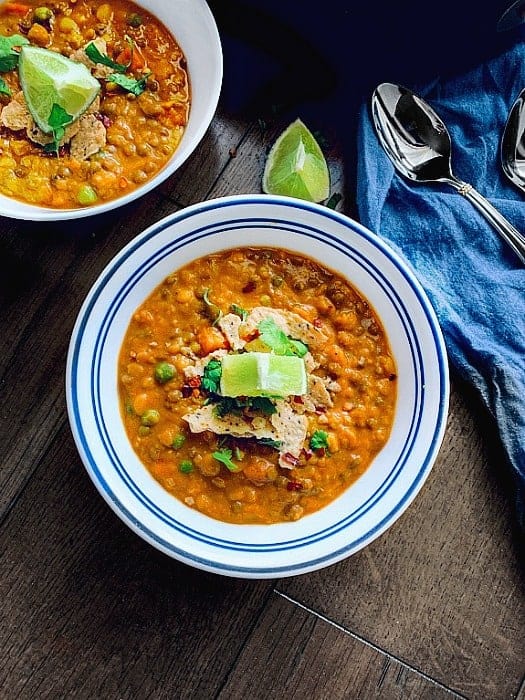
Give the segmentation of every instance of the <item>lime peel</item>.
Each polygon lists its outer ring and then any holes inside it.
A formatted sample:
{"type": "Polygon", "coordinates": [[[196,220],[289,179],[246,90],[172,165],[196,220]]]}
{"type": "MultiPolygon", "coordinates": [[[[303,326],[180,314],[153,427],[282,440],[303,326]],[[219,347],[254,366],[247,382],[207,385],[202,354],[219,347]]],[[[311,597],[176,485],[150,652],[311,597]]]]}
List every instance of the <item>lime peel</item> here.
{"type": "Polygon", "coordinates": [[[54,129],[50,122],[50,118],[55,104],[71,116],[71,122],[76,121],[91,105],[101,90],[100,83],[91,74],[87,67],[51,50],[29,45],[21,47],[19,62],[19,76],[24,97],[31,115],[38,126],[44,133],[53,133],[54,129]]]}
{"type": "Polygon", "coordinates": [[[262,183],[262,188],[265,193],[295,197],[309,201],[320,202],[328,198],[330,189],[330,179],[329,170],[321,148],[312,133],[300,119],[295,119],[281,134],[277,139],[271,149],[266,160],[262,183]]]}
{"type": "Polygon", "coordinates": [[[225,355],[221,360],[222,370],[220,382],[220,395],[232,397],[244,396],[251,397],[260,396],[283,397],[294,395],[304,395],[307,390],[307,381],[304,360],[296,356],[286,356],[260,352],[250,352],[246,353],[225,355]]]}

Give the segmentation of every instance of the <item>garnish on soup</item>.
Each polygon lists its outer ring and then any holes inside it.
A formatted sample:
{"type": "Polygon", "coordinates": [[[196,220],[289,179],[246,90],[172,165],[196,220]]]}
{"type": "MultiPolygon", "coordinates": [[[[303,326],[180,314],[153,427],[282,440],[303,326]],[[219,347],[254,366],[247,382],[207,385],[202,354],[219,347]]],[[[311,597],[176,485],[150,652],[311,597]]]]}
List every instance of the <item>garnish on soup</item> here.
{"type": "Polygon", "coordinates": [[[390,434],[396,399],[396,372],[388,341],[374,310],[346,280],[308,258],[279,249],[243,248],[203,257],[170,275],[135,312],[126,334],[119,357],[119,382],[123,420],[134,450],[157,481],[187,505],[217,519],[235,523],[270,523],[297,519],[318,510],[340,495],[365,471],[390,434]]]}
{"type": "Polygon", "coordinates": [[[29,0],[12,13],[8,2],[0,5],[0,193],[31,203],[56,208],[79,208],[114,199],[131,191],[155,176],[164,166],[178,147],[187,122],[190,102],[190,88],[183,54],[174,37],[158,19],[129,0],[119,0],[109,3],[98,0],[29,0]]]}

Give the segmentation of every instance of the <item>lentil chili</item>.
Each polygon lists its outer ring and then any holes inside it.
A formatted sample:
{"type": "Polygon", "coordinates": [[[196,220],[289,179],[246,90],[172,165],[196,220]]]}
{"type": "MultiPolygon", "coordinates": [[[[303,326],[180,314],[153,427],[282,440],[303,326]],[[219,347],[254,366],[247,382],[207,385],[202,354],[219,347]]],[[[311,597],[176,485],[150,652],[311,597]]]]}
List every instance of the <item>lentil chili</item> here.
{"type": "Polygon", "coordinates": [[[281,249],[243,248],[202,257],[170,275],[133,314],[121,348],[118,367],[122,414],[125,427],[134,450],[155,479],[179,500],[209,516],[232,523],[270,523],[298,519],[325,506],[347,489],[366,469],[387,440],[393,423],[396,400],[396,368],[382,324],[368,302],[343,278],[308,258],[281,249]],[[265,351],[265,344],[284,337],[286,352],[296,349],[304,359],[309,378],[307,394],[280,400],[219,397],[220,359],[225,353],[265,351]]]}
{"type": "Polygon", "coordinates": [[[110,3],[97,0],[24,0],[23,3],[4,3],[0,5],[0,37],[22,36],[34,45],[58,52],[87,66],[101,84],[101,92],[93,105],[66,133],[56,154],[45,149],[50,139],[35,126],[24,100],[16,68],[0,73],[8,90],[0,96],[0,193],[34,204],[56,208],[76,208],[114,199],[131,191],[152,178],[164,167],[179,145],[187,122],[190,104],[190,87],[183,54],[175,38],[155,16],[128,0],[114,0],[110,3]],[[124,67],[116,78],[110,79],[115,73],[114,63],[124,67]]]}

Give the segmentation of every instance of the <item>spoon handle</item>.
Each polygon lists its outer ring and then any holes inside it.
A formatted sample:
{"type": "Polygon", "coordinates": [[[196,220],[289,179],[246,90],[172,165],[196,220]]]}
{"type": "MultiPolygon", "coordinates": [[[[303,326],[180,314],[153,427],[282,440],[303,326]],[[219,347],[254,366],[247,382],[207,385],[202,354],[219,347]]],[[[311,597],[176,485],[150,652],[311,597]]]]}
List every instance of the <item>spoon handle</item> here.
{"type": "Polygon", "coordinates": [[[525,236],[516,229],[491,203],[469,184],[455,178],[450,181],[453,187],[476,207],[481,214],[491,223],[494,228],[513,250],[524,265],[525,263],[525,236]]]}

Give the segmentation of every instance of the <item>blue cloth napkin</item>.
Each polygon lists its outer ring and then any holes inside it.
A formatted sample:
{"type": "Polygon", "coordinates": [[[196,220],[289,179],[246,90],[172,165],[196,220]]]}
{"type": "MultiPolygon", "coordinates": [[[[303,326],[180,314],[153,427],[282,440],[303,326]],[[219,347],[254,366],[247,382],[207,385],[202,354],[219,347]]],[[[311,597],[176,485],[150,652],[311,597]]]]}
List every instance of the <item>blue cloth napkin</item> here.
{"type": "MultiPolygon", "coordinates": [[[[363,104],[358,125],[357,205],[360,221],[389,242],[409,264],[426,290],[440,321],[452,368],[473,386],[495,421],[515,480],[516,510],[519,524],[525,528],[525,269],[499,236],[464,197],[448,186],[411,183],[396,172],[378,141],[370,114],[370,104],[363,104]]],[[[452,138],[452,169],[456,177],[471,184],[493,204],[520,231],[525,232],[525,195],[506,179],[499,162],[500,141],[510,107],[525,86],[525,43],[520,41],[505,51],[463,74],[451,76],[445,80],[435,79],[424,85],[404,85],[430,103],[448,127],[452,138]]],[[[384,81],[397,82],[391,74],[384,81]]]]}

